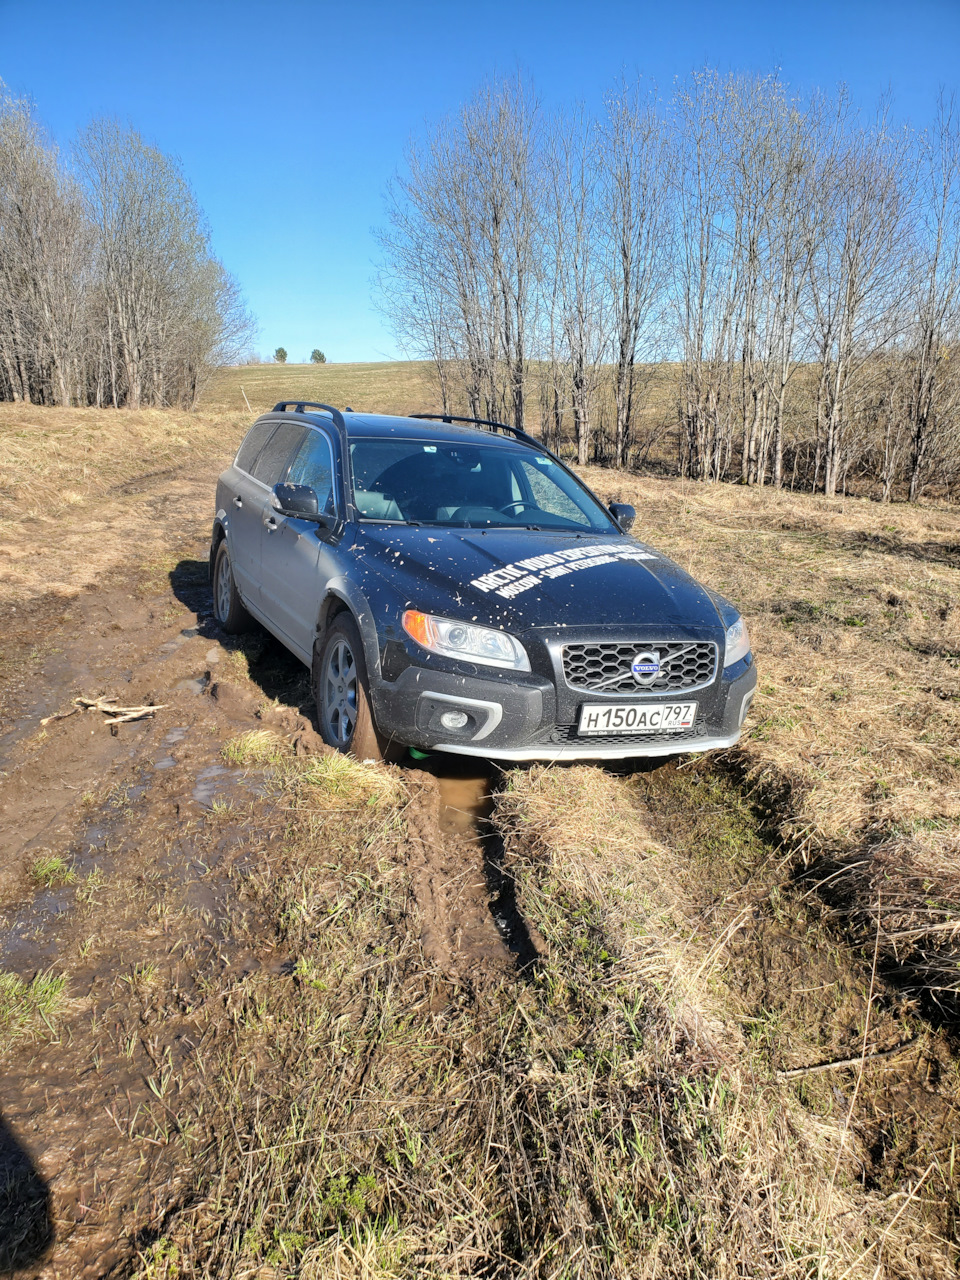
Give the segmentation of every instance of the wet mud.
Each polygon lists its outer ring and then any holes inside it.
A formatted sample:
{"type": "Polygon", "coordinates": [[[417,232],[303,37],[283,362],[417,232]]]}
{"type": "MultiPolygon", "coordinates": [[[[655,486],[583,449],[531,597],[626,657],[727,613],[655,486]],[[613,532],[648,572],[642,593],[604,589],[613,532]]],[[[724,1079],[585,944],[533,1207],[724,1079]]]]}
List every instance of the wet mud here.
{"type": "Polygon", "coordinates": [[[81,596],[49,613],[42,645],[0,685],[4,732],[0,743],[0,970],[27,983],[48,972],[67,976],[63,1001],[43,1032],[10,1042],[0,1065],[0,1273],[42,1277],[101,1277],[125,1264],[144,1242],[143,1223],[160,1221],[191,1191],[180,1126],[191,1081],[202,1080],[209,1001],[264,967],[280,973],[285,958],[265,921],[257,920],[244,889],[281,834],[266,770],[231,768],[220,755],[224,741],[247,729],[271,727],[301,751],[323,748],[300,704],[308,694],[306,672],[263,636],[237,643],[220,633],[210,617],[205,565],[198,555],[175,569],[167,589],[147,596],[132,583],[81,596]],[[110,730],[100,712],[71,711],[73,697],[114,695],[122,705],[155,703],[156,715],[110,730]]]}
{"type": "MultiPolygon", "coordinates": [[[[27,982],[46,973],[67,975],[64,1000],[48,1029],[12,1041],[0,1071],[0,1198],[0,1266],[25,1277],[101,1277],[121,1271],[151,1242],[143,1224],[160,1222],[192,1195],[183,1124],[206,1071],[211,1023],[242,1006],[244,981],[253,973],[286,983],[293,961],[246,889],[283,835],[268,768],[235,768],[221,755],[225,741],[264,726],[282,734],[297,754],[326,751],[312,722],[308,673],[281,646],[260,632],[233,639],[219,632],[211,613],[206,564],[198,545],[151,594],[134,580],[34,609],[41,640],[0,671],[0,969],[27,982]],[[101,713],[73,708],[78,696],[114,696],[121,705],[155,705],[155,715],[110,729],[101,713]]],[[[490,814],[499,774],[483,763],[438,756],[407,768],[406,860],[425,959],[445,985],[477,990],[515,979],[538,954],[514,904],[490,814]]]]}
{"type": "Polygon", "coordinates": [[[507,908],[503,876],[496,859],[497,837],[490,824],[498,775],[492,764],[461,757],[436,756],[407,774],[412,796],[407,811],[407,865],[421,923],[421,941],[426,960],[450,980],[474,985],[507,977],[533,957],[533,949],[515,910],[507,908]]]}

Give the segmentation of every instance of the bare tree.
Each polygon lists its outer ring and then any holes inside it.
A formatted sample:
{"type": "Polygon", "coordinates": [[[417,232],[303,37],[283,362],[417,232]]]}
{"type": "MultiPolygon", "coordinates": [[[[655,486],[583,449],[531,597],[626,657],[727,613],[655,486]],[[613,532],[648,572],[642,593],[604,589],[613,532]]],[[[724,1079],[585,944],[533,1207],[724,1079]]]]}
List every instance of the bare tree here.
{"type": "Polygon", "coordinates": [[[381,238],[386,260],[380,274],[386,306],[408,348],[433,360],[440,373],[445,405],[456,383],[473,413],[482,416],[510,416],[519,425],[523,424],[531,347],[536,333],[543,188],[540,111],[536,97],[518,80],[487,86],[452,119],[442,121],[422,146],[409,148],[405,171],[391,187],[388,229],[381,238]]]}
{"type": "Polygon", "coordinates": [[[557,363],[565,369],[579,465],[590,462],[596,420],[597,400],[608,343],[609,326],[601,258],[596,251],[602,226],[601,175],[597,130],[582,110],[556,118],[550,147],[548,191],[549,229],[544,238],[546,275],[552,282],[550,298],[555,317],[551,332],[562,337],[562,351],[558,354],[553,343],[551,353],[552,381],[555,399],[558,393],[557,363]]]}
{"type": "Polygon", "coordinates": [[[615,413],[614,461],[618,469],[627,466],[635,415],[649,376],[641,380],[637,364],[642,359],[648,368],[665,351],[663,313],[671,247],[668,213],[671,158],[665,129],[652,99],[640,97],[639,89],[624,88],[608,101],[602,144],[604,216],[607,232],[601,241],[611,317],[611,338],[613,349],[613,393],[615,413]]]}
{"type": "Polygon", "coordinates": [[[235,284],[210,253],[207,232],[195,200],[174,161],[146,145],[137,134],[105,121],[92,125],[81,138],[74,170],[34,122],[29,104],[6,95],[0,85],[0,397],[46,403],[193,404],[211,365],[235,357],[250,337],[251,325],[235,284]]]}
{"type": "Polygon", "coordinates": [[[725,146],[730,127],[731,86],[712,71],[697,72],[675,95],[671,120],[673,142],[676,154],[674,211],[677,251],[674,263],[674,298],[677,309],[682,373],[680,399],[679,465],[681,472],[706,481],[722,478],[732,446],[732,372],[736,356],[735,327],[742,283],[733,267],[733,238],[726,194],[729,184],[725,146]]]}
{"type": "Polygon", "coordinates": [[[920,231],[912,300],[912,322],[903,369],[910,382],[905,407],[911,435],[910,450],[909,499],[915,501],[921,495],[931,455],[943,455],[960,435],[960,374],[955,353],[960,342],[960,127],[955,99],[940,96],[935,124],[929,136],[923,140],[919,213],[920,231]]]}
{"type": "Polygon", "coordinates": [[[579,109],[544,121],[535,98],[518,83],[492,85],[413,149],[395,188],[383,272],[387,304],[407,348],[435,360],[445,406],[462,400],[482,416],[510,415],[520,423],[535,385],[543,437],[557,449],[571,426],[578,460],[636,461],[637,420],[652,362],[671,356],[680,360],[675,433],[678,471],[706,481],[736,476],[744,484],[805,484],[833,495],[852,481],[888,499],[904,489],[915,499],[933,477],[944,488],[960,480],[960,137],[953,104],[942,104],[937,128],[926,138],[892,126],[882,103],[875,123],[864,125],[845,93],[796,95],[775,76],[720,75],[707,67],[679,85],[666,105],[630,86],[618,88],[599,123],[579,109]],[[613,423],[609,450],[603,422],[613,423]]]}
{"type": "Polygon", "coordinates": [[[855,458],[850,433],[854,423],[852,404],[859,379],[879,368],[878,354],[890,346],[903,328],[904,279],[902,247],[910,230],[907,182],[910,160],[910,137],[905,131],[892,133],[882,115],[874,127],[846,127],[846,103],[842,100],[836,120],[835,143],[820,156],[816,188],[820,194],[816,218],[824,232],[811,259],[812,325],[817,346],[819,368],[817,414],[824,493],[831,497],[855,458]]]}
{"type": "Polygon", "coordinates": [[[57,153],[34,123],[27,103],[0,96],[0,376],[11,399],[70,404],[83,395],[82,355],[84,342],[85,292],[89,278],[90,238],[75,183],[61,169],[57,153]]]}

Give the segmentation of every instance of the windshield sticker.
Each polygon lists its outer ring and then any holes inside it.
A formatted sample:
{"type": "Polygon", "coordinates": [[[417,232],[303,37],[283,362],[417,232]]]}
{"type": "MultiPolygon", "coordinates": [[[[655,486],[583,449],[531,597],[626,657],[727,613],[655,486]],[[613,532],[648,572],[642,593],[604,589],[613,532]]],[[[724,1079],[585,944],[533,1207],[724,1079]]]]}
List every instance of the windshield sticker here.
{"type": "Polygon", "coordinates": [[[561,577],[571,572],[594,568],[619,561],[635,561],[655,560],[656,556],[637,547],[611,549],[607,544],[578,548],[571,548],[528,558],[487,573],[471,581],[471,585],[485,592],[493,591],[502,598],[511,599],[546,580],[561,577]]]}

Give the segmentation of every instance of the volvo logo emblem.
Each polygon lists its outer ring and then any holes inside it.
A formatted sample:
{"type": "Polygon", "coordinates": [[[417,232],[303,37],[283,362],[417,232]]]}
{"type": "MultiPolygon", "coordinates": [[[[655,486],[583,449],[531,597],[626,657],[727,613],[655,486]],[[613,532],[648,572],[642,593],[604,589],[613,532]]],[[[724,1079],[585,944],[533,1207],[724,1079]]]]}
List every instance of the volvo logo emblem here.
{"type": "Polygon", "coordinates": [[[652,686],[660,671],[660,656],[658,651],[645,651],[637,654],[632,661],[631,670],[634,678],[638,684],[645,686],[652,686]]]}

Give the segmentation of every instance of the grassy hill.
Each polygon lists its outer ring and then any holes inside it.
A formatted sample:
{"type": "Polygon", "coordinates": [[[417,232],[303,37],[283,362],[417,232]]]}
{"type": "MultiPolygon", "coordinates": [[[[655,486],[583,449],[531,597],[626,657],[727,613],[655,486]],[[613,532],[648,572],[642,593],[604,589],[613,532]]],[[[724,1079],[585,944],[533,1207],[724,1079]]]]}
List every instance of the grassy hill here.
{"type": "Polygon", "coordinates": [[[441,406],[431,363],[404,361],[328,364],[268,364],[225,367],[217,372],[202,396],[199,407],[203,410],[260,414],[281,400],[298,397],[354,409],[392,413],[439,410],[441,406]]]}

